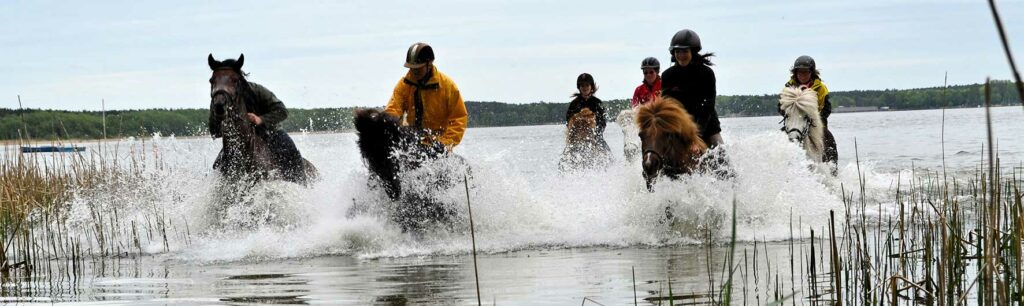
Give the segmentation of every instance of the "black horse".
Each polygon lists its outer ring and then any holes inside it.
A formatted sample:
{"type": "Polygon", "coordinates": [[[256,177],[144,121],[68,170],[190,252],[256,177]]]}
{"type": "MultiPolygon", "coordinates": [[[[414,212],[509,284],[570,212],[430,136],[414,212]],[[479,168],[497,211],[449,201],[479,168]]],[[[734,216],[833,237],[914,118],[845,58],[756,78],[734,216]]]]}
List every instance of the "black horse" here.
{"type": "Polygon", "coordinates": [[[223,176],[232,182],[244,180],[253,182],[270,178],[278,178],[297,183],[306,184],[317,177],[317,170],[309,161],[299,157],[295,160],[286,160],[269,145],[266,138],[270,132],[261,126],[256,126],[246,119],[246,115],[252,107],[254,96],[252,88],[243,74],[239,73],[244,62],[244,54],[234,61],[227,60],[223,62],[215,60],[211,54],[208,58],[208,62],[213,72],[210,79],[211,89],[211,126],[219,127],[219,133],[222,138],[222,149],[214,164],[214,168],[220,171],[223,176]]]}
{"type": "Polygon", "coordinates": [[[465,161],[455,155],[446,153],[444,147],[438,142],[426,145],[422,142],[426,132],[400,124],[399,118],[376,109],[357,109],[354,115],[354,124],[358,137],[358,145],[363,159],[371,175],[371,182],[376,181],[392,201],[392,207],[386,213],[405,230],[421,229],[431,223],[448,224],[454,213],[451,206],[433,197],[436,190],[451,188],[462,178],[458,170],[460,167],[468,171],[465,161]],[[428,169],[421,169],[425,164],[438,162],[428,169]],[[403,187],[403,181],[409,183],[416,182],[415,189],[411,183],[403,187]]]}

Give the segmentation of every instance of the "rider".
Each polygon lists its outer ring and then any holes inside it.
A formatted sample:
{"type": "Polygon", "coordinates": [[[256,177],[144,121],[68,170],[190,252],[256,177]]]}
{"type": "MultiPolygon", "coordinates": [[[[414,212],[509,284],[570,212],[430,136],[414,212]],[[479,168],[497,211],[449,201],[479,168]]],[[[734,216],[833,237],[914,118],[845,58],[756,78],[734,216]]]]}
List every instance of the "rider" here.
{"type": "Polygon", "coordinates": [[[699,37],[693,30],[685,29],[677,32],[672,38],[669,49],[674,64],[662,73],[662,95],[671,97],[680,101],[685,109],[693,118],[699,129],[702,140],[711,148],[715,147],[723,143],[719,118],[715,108],[716,88],[716,81],[714,72],[711,68],[712,64],[709,59],[714,53],[700,54],[701,44],[699,37]]]}
{"type": "MultiPolygon", "coordinates": [[[[252,99],[247,99],[252,103],[246,107],[249,111],[246,115],[247,120],[256,126],[256,133],[266,141],[278,162],[284,170],[286,176],[299,176],[302,170],[302,157],[294,142],[284,130],[280,129],[279,124],[288,117],[288,111],[283,103],[275,94],[265,87],[259,84],[245,80],[247,74],[241,70],[241,66],[238,62],[244,63],[244,57],[240,56],[238,60],[232,59],[221,61],[219,66],[210,66],[214,70],[227,69],[234,70],[244,82],[249,85],[252,99]]],[[[214,138],[221,137],[220,123],[215,120],[215,113],[211,111],[208,124],[210,134],[214,138]]],[[[215,168],[219,167],[223,148],[215,163],[215,168]]]]}
{"type": "Polygon", "coordinates": [[[566,120],[567,124],[572,116],[580,112],[583,108],[587,108],[595,114],[597,127],[595,133],[602,142],[604,141],[603,133],[607,124],[602,101],[593,95],[597,89],[594,79],[589,73],[581,73],[577,79],[577,88],[579,92],[572,95],[575,99],[570,102],[566,115],[566,120]]]}
{"type": "Polygon", "coordinates": [[[386,113],[403,119],[403,124],[413,126],[425,132],[422,143],[435,149],[437,153],[449,152],[461,142],[468,122],[468,113],[460,93],[455,83],[446,75],[440,72],[433,63],[435,58],[432,47],[426,43],[418,42],[409,47],[404,66],[410,70],[395,86],[392,96],[385,109],[386,113]]]}
{"type": "Polygon", "coordinates": [[[661,92],[662,86],[662,81],[660,75],[660,63],[655,57],[648,57],[641,62],[641,67],[644,77],[642,84],[636,87],[631,103],[631,107],[635,108],[643,104],[653,101],[657,93],[661,92]]]}
{"type": "MultiPolygon", "coordinates": [[[[820,73],[817,69],[815,61],[811,56],[803,55],[796,59],[791,70],[791,78],[784,86],[791,87],[809,88],[817,92],[818,102],[818,109],[824,129],[824,140],[826,157],[831,153],[837,153],[837,148],[834,137],[828,128],[828,118],[832,111],[832,106],[829,100],[829,93],[827,88],[820,78],[820,73]]],[[[779,112],[783,114],[780,107],[779,112]]]]}

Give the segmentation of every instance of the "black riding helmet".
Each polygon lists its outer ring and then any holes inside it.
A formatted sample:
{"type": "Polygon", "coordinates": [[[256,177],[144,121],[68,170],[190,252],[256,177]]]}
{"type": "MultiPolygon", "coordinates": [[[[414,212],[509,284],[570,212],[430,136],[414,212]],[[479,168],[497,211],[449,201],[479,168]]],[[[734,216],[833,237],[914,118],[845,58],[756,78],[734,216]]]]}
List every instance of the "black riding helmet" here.
{"type": "Polygon", "coordinates": [[[673,36],[671,41],[669,50],[672,55],[676,49],[692,49],[693,54],[698,53],[701,49],[701,44],[700,39],[696,32],[689,29],[684,29],[679,31],[673,36]]]}
{"type": "Polygon", "coordinates": [[[596,92],[596,86],[593,76],[588,73],[583,73],[578,76],[577,81],[577,88],[578,88],[583,84],[589,84],[596,92]]]}
{"type": "Polygon", "coordinates": [[[811,56],[803,55],[796,59],[793,66],[793,70],[800,69],[810,69],[812,72],[816,70],[816,65],[814,60],[811,56]]]}
{"type": "Polygon", "coordinates": [[[418,42],[410,46],[408,50],[404,67],[409,68],[418,68],[422,67],[435,59],[434,53],[431,46],[425,43],[418,42]]]}
{"type": "Polygon", "coordinates": [[[656,71],[660,71],[660,62],[654,57],[647,57],[642,61],[641,65],[641,69],[653,69],[656,71]]]}

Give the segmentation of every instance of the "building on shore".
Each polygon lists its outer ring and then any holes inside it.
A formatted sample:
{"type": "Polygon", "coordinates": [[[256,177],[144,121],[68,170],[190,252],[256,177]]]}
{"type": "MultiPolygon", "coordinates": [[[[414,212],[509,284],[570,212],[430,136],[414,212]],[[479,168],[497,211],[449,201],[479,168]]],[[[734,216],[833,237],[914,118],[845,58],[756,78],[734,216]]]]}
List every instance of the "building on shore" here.
{"type": "Polygon", "coordinates": [[[882,110],[889,110],[889,107],[882,107],[882,108],[874,106],[840,106],[833,108],[833,113],[864,112],[870,112],[882,110]]]}

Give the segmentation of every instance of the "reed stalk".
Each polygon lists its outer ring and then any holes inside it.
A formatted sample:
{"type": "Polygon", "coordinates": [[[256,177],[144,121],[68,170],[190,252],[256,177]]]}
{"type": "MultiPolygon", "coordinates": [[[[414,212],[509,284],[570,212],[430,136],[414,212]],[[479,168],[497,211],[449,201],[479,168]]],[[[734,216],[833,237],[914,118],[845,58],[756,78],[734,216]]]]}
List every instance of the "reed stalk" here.
{"type": "Polygon", "coordinates": [[[1009,66],[1016,82],[1016,86],[1022,107],[1024,107],[1024,84],[1018,71],[1010,48],[1006,33],[997,8],[995,4],[994,0],[988,0],[989,7],[993,16],[994,22],[997,28],[1004,52],[1006,54],[1009,66]]]}
{"type": "MultiPolygon", "coordinates": [[[[467,203],[467,210],[469,219],[471,236],[472,256],[473,256],[474,272],[478,305],[482,305],[481,298],[481,294],[479,282],[478,266],[477,259],[477,254],[475,242],[475,229],[472,214],[470,197],[468,183],[468,174],[464,174],[464,185],[466,193],[467,203]]],[[[587,300],[585,298],[584,302],[587,300]]]]}

